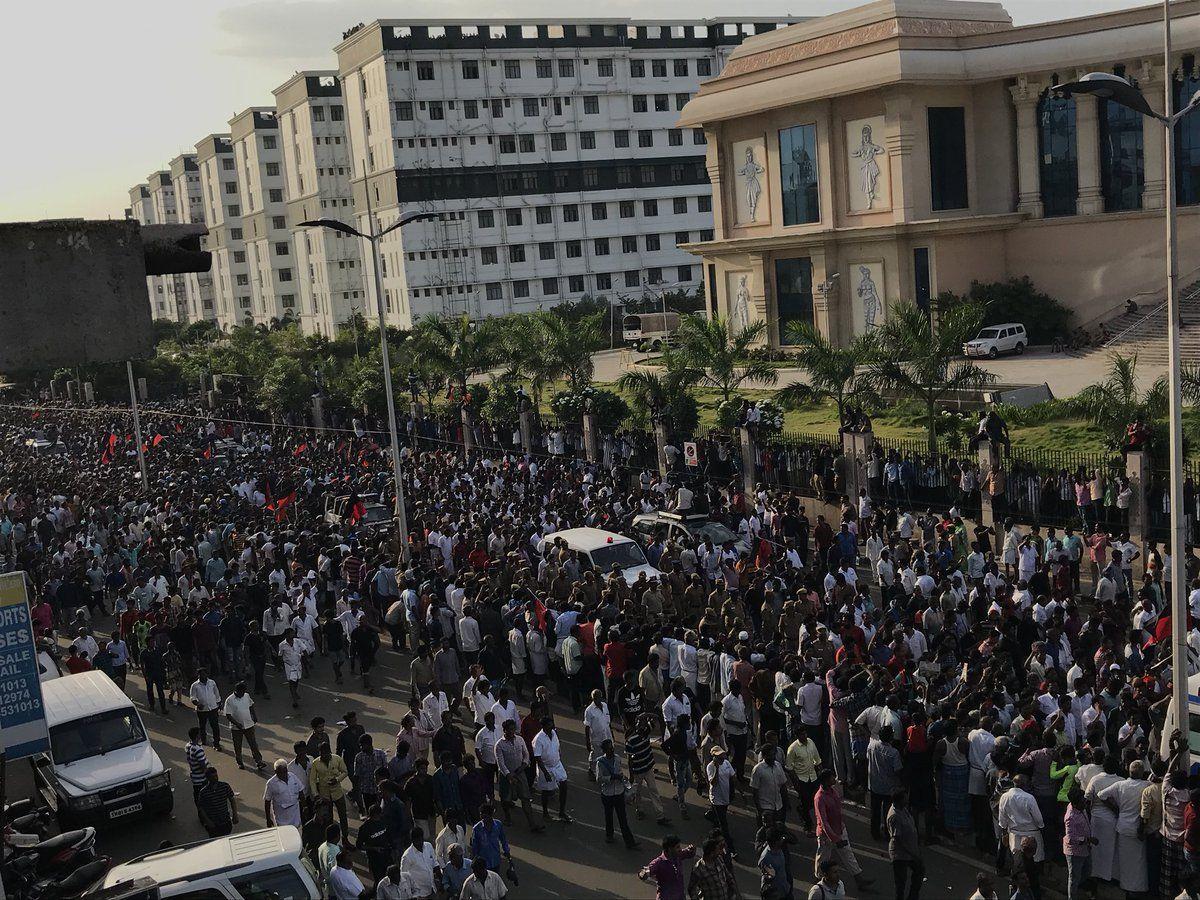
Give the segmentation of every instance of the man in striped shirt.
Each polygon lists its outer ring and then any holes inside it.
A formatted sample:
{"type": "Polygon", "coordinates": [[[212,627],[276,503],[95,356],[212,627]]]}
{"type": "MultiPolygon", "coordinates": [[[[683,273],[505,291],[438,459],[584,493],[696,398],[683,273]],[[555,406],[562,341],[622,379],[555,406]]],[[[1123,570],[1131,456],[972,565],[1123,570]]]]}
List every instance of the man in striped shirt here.
{"type": "Polygon", "coordinates": [[[666,818],[655,780],[653,751],[650,741],[651,728],[654,723],[652,716],[644,713],[637,718],[632,729],[627,732],[625,742],[625,753],[627,760],[635,799],[634,806],[636,816],[639,820],[646,818],[642,808],[643,800],[648,800],[655,812],[657,824],[664,826],[670,825],[670,820],[666,818]]]}
{"type": "Polygon", "coordinates": [[[204,785],[207,778],[206,773],[208,765],[204,747],[201,738],[201,732],[199,726],[193,726],[188,732],[190,741],[185,745],[185,754],[189,769],[189,776],[194,798],[198,800],[200,790],[204,785]]]}

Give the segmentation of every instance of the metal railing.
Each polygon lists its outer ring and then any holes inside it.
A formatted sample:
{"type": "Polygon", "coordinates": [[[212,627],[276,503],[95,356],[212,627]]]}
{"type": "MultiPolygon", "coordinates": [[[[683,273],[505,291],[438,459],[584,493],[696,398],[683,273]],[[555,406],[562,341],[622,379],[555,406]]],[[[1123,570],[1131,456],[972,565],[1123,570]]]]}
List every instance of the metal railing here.
{"type": "MultiPolygon", "coordinates": [[[[1148,328],[1150,323],[1157,320],[1160,314],[1165,314],[1166,300],[1164,299],[1138,319],[1108,339],[1103,346],[1107,348],[1126,342],[1139,335],[1143,327],[1148,328]]],[[[1186,286],[1181,294],[1180,303],[1185,303],[1200,297],[1200,266],[1185,275],[1183,279],[1198,278],[1186,286]]],[[[1129,299],[1136,299],[1140,294],[1129,299]]],[[[1158,291],[1152,292],[1157,295],[1158,291]]]]}

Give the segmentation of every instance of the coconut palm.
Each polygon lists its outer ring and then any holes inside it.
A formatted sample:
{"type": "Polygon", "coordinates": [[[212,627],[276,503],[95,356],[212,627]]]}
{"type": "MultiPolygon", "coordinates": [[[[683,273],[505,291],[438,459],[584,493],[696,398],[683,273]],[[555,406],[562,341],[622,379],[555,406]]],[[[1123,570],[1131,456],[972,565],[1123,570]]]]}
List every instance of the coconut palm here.
{"type": "Polygon", "coordinates": [[[714,315],[711,319],[689,314],[683,320],[676,334],[682,356],[699,374],[699,383],[715,388],[724,402],[730,401],[745,383],[775,384],[779,375],[767,361],[748,358],[751,348],[759,342],[766,328],[766,323],[761,321],[731,332],[728,320],[714,315]]]}
{"type": "Polygon", "coordinates": [[[935,324],[927,312],[910,303],[902,303],[889,312],[889,317],[873,335],[876,348],[867,365],[865,379],[877,392],[914,400],[924,406],[930,454],[937,453],[937,416],[939,403],[956,392],[981,389],[996,380],[993,374],[960,357],[963,342],[976,332],[982,317],[982,308],[972,304],[956,304],[942,311],[935,324]]]}
{"type": "Polygon", "coordinates": [[[539,350],[544,356],[554,378],[564,378],[572,391],[586,387],[591,381],[594,369],[592,354],[608,345],[602,330],[606,313],[601,311],[573,321],[553,311],[537,313],[535,319],[540,340],[539,350]]]}
{"type": "MultiPolygon", "coordinates": [[[[1086,418],[1103,431],[1108,444],[1115,449],[1123,445],[1128,425],[1139,420],[1149,425],[1166,416],[1168,409],[1169,389],[1166,377],[1162,375],[1143,391],[1137,380],[1137,354],[1127,356],[1115,353],[1110,356],[1109,368],[1105,379],[1084,389],[1075,398],[1074,405],[1086,418]]],[[[1195,379],[1196,372],[1192,369],[1190,385],[1185,391],[1193,395],[1197,383],[1195,379]]]]}
{"type": "Polygon", "coordinates": [[[541,338],[541,328],[536,316],[532,314],[516,314],[497,320],[497,342],[498,360],[502,367],[493,380],[505,383],[527,382],[535,410],[540,407],[545,390],[557,376],[558,368],[554,359],[547,352],[541,338]]]}
{"type": "Polygon", "coordinates": [[[431,314],[420,321],[413,337],[413,357],[419,371],[423,366],[442,371],[463,396],[471,378],[488,370],[499,358],[499,344],[497,330],[491,321],[474,324],[466,314],[460,316],[443,318],[431,314]]]}
{"type": "Polygon", "coordinates": [[[870,359],[876,343],[870,334],[859,336],[847,347],[835,347],[811,322],[790,322],[784,335],[790,350],[798,366],[806,372],[809,380],[805,383],[796,383],[783,388],[776,395],[777,402],[786,407],[794,407],[815,402],[833,401],[836,405],[839,423],[845,421],[845,407],[851,403],[860,407],[875,405],[879,397],[860,368],[870,359]]]}
{"type": "Polygon", "coordinates": [[[703,375],[682,353],[665,347],[657,366],[638,366],[622,374],[617,382],[618,388],[630,395],[633,407],[651,419],[658,415],[664,415],[671,419],[675,427],[685,431],[694,425],[695,406],[691,390],[703,375]]]}

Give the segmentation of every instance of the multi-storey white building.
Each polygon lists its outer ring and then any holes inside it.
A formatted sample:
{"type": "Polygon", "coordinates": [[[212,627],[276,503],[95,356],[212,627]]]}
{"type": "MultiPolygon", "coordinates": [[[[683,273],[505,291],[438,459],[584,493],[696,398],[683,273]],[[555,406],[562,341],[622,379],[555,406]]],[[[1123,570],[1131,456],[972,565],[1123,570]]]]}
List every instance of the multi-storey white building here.
{"type": "MultiPolygon", "coordinates": [[[[186,224],[205,224],[204,203],[198,164],[194,153],[184,153],[169,162],[170,175],[174,190],[178,222],[186,224]]],[[[183,274],[187,321],[213,320],[216,316],[212,282],[212,271],[200,273],[183,274]]]]}
{"type": "Polygon", "coordinates": [[[425,313],[483,316],[528,310],[584,296],[640,298],[655,285],[697,288],[702,283],[699,261],[678,245],[712,238],[711,196],[702,130],[674,128],[675,121],[700,81],[719,74],[726,58],[746,36],[773,30],[795,19],[652,22],[611,20],[503,21],[489,23],[378,21],[350,30],[336,49],[344,90],[357,224],[366,228],[367,204],[385,228],[403,213],[428,212],[437,216],[394,232],[382,241],[385,302],[391,321],[405,327],[425,313]]]}
{"type": "MultiPolygon", "coordinates": [[[[153,220],[155,224],[174,224],[181,221],[179,216],[174,182],[169,171],[163,170],[152,173],[147,180],[153,212],[153,220]]],[[[165,310],[162,316],[174,321],[185,322],[189,321],[188,300],[186,290],[186,276],[182,274],[152,276],[152,280],[162,289],[155,293],[162,296],[165,310]]]]}
{"type": "Polygon", "coordinates": [[[268,323],[275,319],[298,317],[297,298],[298,292],[291,237],[287,223],[281,138],[274,107],[255,107],[244,110],[229,121],[238,184],[243,204],[243,228],[252,299],[252,314],[256,323],[268,323]]]}
{"type": "MultiPolygon", "coordinates": [[[[149,183],[140,183],[129,190],[130,206],[126,211],[127,217],[135,220],[142,225],[161,224],[165,223],[159,216],[149,183]]],[[[174,319],[177,313],[172,304],[168,304],[165,291],[164,278],[160,276],[146,276],[146,282],[152,317],[156,319],[174,319]]]]}
{"type": "Polygon", "coordinates": [[[299,72],[274,91],[284,165],[285,195],[295,257],[295,281],[299,295],[298,313],[304,331],[332,336],[339,325],[363,310],[366,299],[361,241],[337,231],[320,228],[300,228],[298,223],[324,217],[353,222],[350,160],[341,87],[336,71],[299,72]]]}
{"type": "Polygon", "coordinates": [[[210,134],[196,144],[196,160],[200,177],[203,217],[208,233],[204,243],[212,255],[211,275],[216,319],[223,329],[242,324],[253,324],[252,299],[243,228],[243,208],[230,134],[210,134]]]}

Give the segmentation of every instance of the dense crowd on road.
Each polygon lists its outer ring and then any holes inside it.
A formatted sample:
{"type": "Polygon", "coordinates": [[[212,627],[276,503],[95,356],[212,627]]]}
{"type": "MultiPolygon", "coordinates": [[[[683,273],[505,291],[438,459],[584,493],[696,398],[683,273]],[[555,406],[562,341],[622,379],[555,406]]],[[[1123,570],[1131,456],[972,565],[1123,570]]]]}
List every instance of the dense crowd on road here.
{"type": "MultiPolygon", "coordinates": [[[[915,515],[905,495],[888,489],[889,461],[855,502],[831,490],[827,506],[770,486],[745,493],[739,479],[680,484],[610,458],[592,465],[570,455],[462,450],[431,439],[404,448],[410,556],[404,564],[395,527],[370,521],[368,507],[393,505],[390,454],[380,435],[361,425],[319,433],[221,420],[182,403],[145,411],[142,426],[149,485],[142,491],[130,423],[116,413],[14,405],[0,408],[0,571],[25,570],[38,629],[61,640],[67,670],[104,669],[122,686],[130,669],[142,673],[146,708],[166,714],[182,703],[197,716],[187,753],[197,814],[213,836],[237,825],[238,806],[211,753],[231,742],[236,764],[273,768],[262,801],[268,822],[298,827],[331,898],[500,898],[518,877],[509,843],[550,841],[545,824],[572,822],[572,788],[556,726],[565,716],[581,720],[610,841],[624,840],[631,863],[665,900],[741,898],[735,867],[757,868],[764,899],[805,897],[827,900],[876,892],[916,900],[928,878],[929,846],[943,843],[980,856],[979,899],[1041,900],[1048,885],[1079,899],[1089,884],[1111,881],[1133,897],[1184,897],[1200,859],[1200,791],[1169,757],[1188,751],[1181,735],[1162,737],[1170,682],[1169,558],[1087,519],[1068,529],[970,528],[956,510],[915,515]],[[304,685],[316,665],[373,690],[379,665],[405,674],[393,746],[377,746],[353,716],[315,707],[304,685]],[[639,536],[656,578],[601,571],[553,534],[580,525],[639,536]],[[283,689],[311,718],[311,733],[289,759],[264,760],[255,739],[255,698],[283,689]],[[847,827],[848,805],[861,806],[892,864],[894,887],[866,881],[847,827]],[[633,516],[658,510],[722,523],[732,535],[724,544],[630,529],[633,516]],[[640,853],[629,819],[651,817],[662,831],[661,854],[640,853]],[[752,846],[734,841],[729,809],[751,810],[759,826],[752,846]],[[685,821],[697,793],[708,804],[703,823],[685,821]]],[[[1188,583],[1200,575],[1200,558],[1187,559],[1188,583]]],[[[1200,615],[1200,581],[1191,608],[1200,615]]]]}

